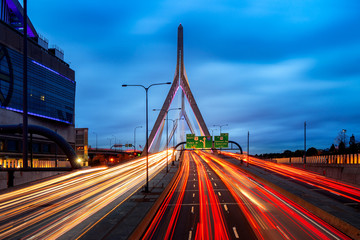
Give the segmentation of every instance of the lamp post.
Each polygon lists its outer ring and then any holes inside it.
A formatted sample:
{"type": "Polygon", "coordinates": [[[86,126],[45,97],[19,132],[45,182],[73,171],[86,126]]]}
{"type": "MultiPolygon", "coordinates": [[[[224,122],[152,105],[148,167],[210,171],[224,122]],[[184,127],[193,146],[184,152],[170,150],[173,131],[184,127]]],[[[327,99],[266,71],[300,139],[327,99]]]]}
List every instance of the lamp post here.
{"type": "MultiPolygon", "coordinates": [[[[175,125],[175,123],[178,119],[168,119],[168,121],[171,120],[173,123],[173,129],[175,125]]],[[[174,130],[173,139],[173,149],[175,145],[175,132],[174,130]]]]}
{"type": "Polygon", "coordinates": [[[214,133],[213,135],[214,130],[218,130],[216,129],[210,129],[212,133],[212,137],[214,137],[214,133]]]}
{"type": "Polygon", "coordinates": [[[166,161],[167,165],[166,164],[167,168],[167,172],[169,171],[168,166],[168,112],[172,110],[181,110],[181,108],[172,108],[167,110],[159,109],[153,109],[153,111],[165,111],[166,113],[166,130],[167,128],[166,132],[167,130],[166,135],[166,141],[167,157],[167,163],[166,161]]]}
{"type": "Polygon", "coordinates": [[[110,142],[109,149],[111,149],[111,146],[112,138],[107,138],[110,142]]]}
{"type": "Polygon", "coordinates": [[[98,136],[96,132],[93,132],[94,135],[95,133],[96,139],[96,149],[97,151],[98,143],[98,136]]]}
{"type": "Polygon", "coordinates": [[[345,135],[347,130],[346,129],[342,129],[343,134],[343,138],[344,146],[346,147],[345,141],[346,139],[346,135],[345,135]]]}
{"type": "Polygon", "coordinates": [[[150,87],[157,85],[171,84],[171,82],[168,82],[164,83],[158,83],[152,84],[147,87],[146,87],[142,85],[131,85],[123,84],[122,87],[134,86],[135,87],[140,87],[144,88],[144,89],[146,93],[146,179],[145,192],[149,192],[148,183],[148,91],[150,87]]]}
{"type": "Polygon", "coordinates": [[[22,146],[23,152],[23,168],[28,168],[28,99],[27,95],[28,90],[28,86],[27,69],[28,71],[27,62],[27,26],[28,28],[27,19],[27,1],[25,0],[23,2],[23,137],[23,148],[22,146]]]}
{"type": "Polygon", "coordinates": [[[220,136],[221,134],[221,130],[223,126],[228,126],[228,124],[224,124],[222,125],[213,125],[214,127],[218,126],[220,129],[220,136]]]}
{"type": "Polygon", "coordinates": [[[113,136],[115,141],[113,147],[114,145],[115,152],[116,150],[116,136],[115,135],[111,135],[113,136]]]}
{"type": "Polygon", "coordinates": [[[134,152],[135,154],[136,146],[136,129],[138,128],[142,128],[142,126],[138,126],[134,128],[134,152]]]}

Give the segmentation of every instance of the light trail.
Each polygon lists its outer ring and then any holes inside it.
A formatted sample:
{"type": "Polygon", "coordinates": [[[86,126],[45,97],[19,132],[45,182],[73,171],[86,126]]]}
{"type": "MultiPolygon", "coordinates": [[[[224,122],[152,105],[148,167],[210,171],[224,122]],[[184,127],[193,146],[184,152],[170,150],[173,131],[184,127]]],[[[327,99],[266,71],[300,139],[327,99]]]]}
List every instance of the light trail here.
{"type": "Polygon", "coordinates": [[[199,154],[224,182],[235,199],[237,199],[239,206],[245,214],[259,239],[319,239],[323,240],[328,239],[350,239],[350,238],[296,204],[287,199],[283,196],[268,187],[257,182],[235,165],[229,163],[224,160],[207,153],[199,152],[199,154]]]}
{"type": "Polygon", "coordinates": [[[188,153],[185,153],[183,161],[183,165],[177,177],[168,194],[160,207],[159,211],[158,211],[147,230],[144,235],[142,239],[152,239],[163,217],[166,211],[169,210],[168,206],[176,191],[176,189],[180,189],[180,193],[177,197],[176,203],[171,215],[171,218],[168,224],[167,229],[165,235],[163,239],[172,239],[174,232],[176,226],[180,211],[181,205],[183,201],[186,186],[188,181],[190,168],[189,165],[189,157],[188,153]]]}
{"type": "Polygon", "coordinates": [[[197,167],[198,175],[200,206],[200,218],[196,234],[195,239],[206,239],[210,240],[215,239],[229,239],[229,237],[225,225],[224,218],[220,209],[220,203],[218,198],[216,195],[211,183],[204,165],[201,161],[198,156],[193,153],[191,153],[197,167]]]}
{"type": "MultiPolygon", "coordinates": [[[[343,197],[356,202],[360,203],[360,188],[341,182],[333,180],[321,175],[300,169],[289,166],[282,164],[277,164],[272,162],[266,161],[252,157],[249,157],[249,164],[268,170],[283,176],[288,177],[303,183],[308,184],[313,186],[343,197]]],[[[237,159],[243,159],[242,155],[228,152],[223,152],[223,154],[237,159]]]]}
{"type": "MultiPolygon", "coordinates": [[[[182,167],[174,185],[171,188],[160,208],[147,229],[142,239],[173,239],[177,225],[178,224],[182,224],[178,222],[180,212],[183,204],[190,204],[188,203],[184,203],[185,190],[188,184],[188,180],[190,177],[190,161],[194,163],[195,167],[194,172],[197,172],[199,207],[199,212],[194,210],[194,206],[191,206],[190,212],[194,218],[199,220],[194,223],[196,228],[188,230],[189,234],[185,237],[189,239],[205,239],[209,240],[216,239],[229,239],[228,232],[221,209],[220,210],[221,205],[218,198],[213,188],[204,164],[197,154],[186,152],[184,154],[182,167]]],[[[189,192],[190,196],[195,199],[195,193],[189,192]]]]}
{"type": "MultiPolygon", "coordinates": [[[[15,191],[0,195],[0,239],[12,237],[13,238],[40,239],[55,239],[62,235],[80,223],[84,221],[114,201],[125,200],[140,188],[145,183],[145,158],[141,158],[110,168],[98,168],[79,171],[15,191]]],[[[150,179],[154,176],[166,166],[166,151],[149,156],[149,173],[150,179]]],[[[167,153],[171,156],[171,150],[167,153]]]]}

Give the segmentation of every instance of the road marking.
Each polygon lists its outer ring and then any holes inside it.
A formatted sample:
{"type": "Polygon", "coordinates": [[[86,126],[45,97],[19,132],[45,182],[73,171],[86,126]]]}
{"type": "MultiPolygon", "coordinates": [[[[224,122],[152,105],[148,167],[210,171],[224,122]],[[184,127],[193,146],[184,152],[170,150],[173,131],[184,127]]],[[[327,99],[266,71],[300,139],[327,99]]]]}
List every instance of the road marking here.
{"type": "Polygon", "coordinates": [[[218,192],[218,195],[221,196],[221,194],[222,193],[218,192]]]}
{"type": "Polygon", "coordinates": [[[194,189],[196,185],[194,183],[193,187],[194,185],[194,189]]]}
{"type": "Polygon", "coordinates": [[[194,206],[192,206],[191,211],[191,213],[194,213],[194,206]]]}
{"type": "Polygon", "coordinates": [[[236,227],[233,227],[233,231],[235,236],[235,238],[239,239],[239,236],[237,232],[236,227]]]}
{"type": "Polygon", "coordinates": [[[189,235],[188,240],[191,240],[192,238],[192,231],[189,231],[189,235]]]}
{"type": "Polygon", "coordinates": [[[211,177],[212,180],[215,180],[213,179],[215,178],[211,177]]]}
{"type": "Polygon", "coordinates": [[[210,175],[211,175],[210,171],[209,174],[210,175]]]}
{"type": "Polygon", "coordinates": [[[225,211],[228,211],[228,208],[226,204],[224,204],[224,207],[225,211]]]}
{"type": "Polygon", "coordinates": [[[214,186],[217,186],[216,182],[215,184],[214,182],[214,186]]]}
{"type": "Polygon", "coordinates": [[[194,177],[194,182],[196,180],[194,177]]]}
{"type": "Polygon", "coordinates": [[[195,193],[193,193],[193,197],[195,197],[195,193]]]}

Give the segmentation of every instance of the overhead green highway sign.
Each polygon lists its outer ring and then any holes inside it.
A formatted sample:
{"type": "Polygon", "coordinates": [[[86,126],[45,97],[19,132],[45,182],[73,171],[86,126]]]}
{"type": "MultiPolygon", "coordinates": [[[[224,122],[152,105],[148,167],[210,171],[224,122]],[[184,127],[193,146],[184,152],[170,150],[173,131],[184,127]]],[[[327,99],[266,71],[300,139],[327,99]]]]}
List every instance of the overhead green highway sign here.
{"type": "Polygon", "coordinates": [[[192,148],[201,149],[212,148],[212,136],[195,136],[195,134],[187,134],[186,137],[186,144],[185,148],[188,149],[194,149],[192,148]]]}
{"type": "Polygon", "coordinates": [[[221,135],[219,136],[214,136],[214,148],[228,148],[228,133],[221,133],[221,135]]]}

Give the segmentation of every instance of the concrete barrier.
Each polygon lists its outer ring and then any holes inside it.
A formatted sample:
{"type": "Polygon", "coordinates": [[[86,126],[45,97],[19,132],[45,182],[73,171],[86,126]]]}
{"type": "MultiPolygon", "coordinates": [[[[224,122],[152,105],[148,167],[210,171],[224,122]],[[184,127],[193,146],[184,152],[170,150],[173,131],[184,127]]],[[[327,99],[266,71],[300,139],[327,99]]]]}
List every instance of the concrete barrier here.
{"type": "Polygon", "coordinates": [[[301,163],[292,163],[288,165],[290,165],[294,167],[303,169],[323,175],[327,177],[353,184],[360,185],[360,165],[358,164],[307,164],[305,165],[301,163]]]}
{"type": "Polygon", "coordinates": [[[240,169],[245,172],[254,178],[258,181],[268,186],[292,201],[306,209],[329,224],[333,226],[342,232],[354,239],[360,240],[360,230],[346,222],[321,209],[299,197],[294,194],[289,192],[284,189],[265,179],[243,168],[240,169]]]}

